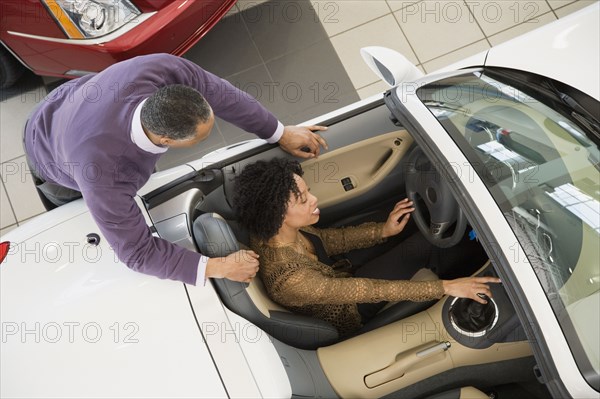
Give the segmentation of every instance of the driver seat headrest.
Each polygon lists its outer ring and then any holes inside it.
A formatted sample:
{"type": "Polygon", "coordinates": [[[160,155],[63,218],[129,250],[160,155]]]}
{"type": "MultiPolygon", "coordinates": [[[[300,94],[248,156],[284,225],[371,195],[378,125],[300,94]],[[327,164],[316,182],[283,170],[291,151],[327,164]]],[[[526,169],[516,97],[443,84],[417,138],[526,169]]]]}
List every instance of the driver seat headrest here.
{"type": "MultiPolygon", "coordinates": [[[[232,281],[227,279],[212,279],[213,284],[221,299],[228,309],[250,321],[267,333],[281,342],[298,348],[311,350],[337,342],[339,338],[338,330],[328,322],[311,317],[290,312],[270,299],[260,278],[256,276],[250,284],[232,281]]],[[[193,223],[193,234],[197,245],[201,253],[209,257],[224,257],[241,249],[240,245],[229,223],[219,215],[214,213],[207,213],[199,216],[193,223]]]]}
{"type": "Polygon", "coordinates": [[[208,213],[200,216],[193,222],[193,234],[201,253],[209,257],[225,257],[241,249],[234,233],[225,220],[219,215],[215,213],[208,213]]]}

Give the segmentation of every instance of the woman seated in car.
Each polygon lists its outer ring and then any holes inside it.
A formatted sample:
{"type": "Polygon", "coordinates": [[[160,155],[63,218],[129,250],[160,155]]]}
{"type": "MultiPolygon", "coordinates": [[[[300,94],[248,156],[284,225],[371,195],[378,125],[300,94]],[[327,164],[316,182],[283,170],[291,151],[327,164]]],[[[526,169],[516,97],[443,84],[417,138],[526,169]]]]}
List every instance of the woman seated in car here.
{"type": "Polygon", "coordinates": [[[301,167],[296,161],[277,158],[267,162],[261,161],[246,166],[237,179],[235,204],[241,225],[251,234],[251,248],[260,255],[260,275],[271,298],[292,311],[312,316],[329,322],[337,328],[341,336],[346,336],[356,331],[389,301],[426,301],[440,298],[444,295],[469,298],[485,304],[485,301],[476,294],[492,295],[487,283],[497,283],[499,279],[491,277],[470,277],[451,280],[407,281],[405,275],[414,265],[407,265],[404,256],[412,251],[402,251],[401,245],[361,266],[353,275],[333,269],[331,256],[342,254],[354,249],[371,247],[399,234],[405,227],[413,210],[412,203],[405,199],[396,204],[385,223],[367,223],[351,227],[324,229],[311,227],[320,220],[316,197],[309,192],[301,167]]]}

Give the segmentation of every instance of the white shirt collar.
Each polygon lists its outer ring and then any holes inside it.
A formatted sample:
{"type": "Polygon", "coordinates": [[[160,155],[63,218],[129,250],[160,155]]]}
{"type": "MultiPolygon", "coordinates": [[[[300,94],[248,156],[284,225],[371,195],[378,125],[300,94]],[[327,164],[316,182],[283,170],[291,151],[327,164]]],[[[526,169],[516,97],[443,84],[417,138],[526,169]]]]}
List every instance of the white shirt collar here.
{"type": "Polygon", "coordinates": [[[133,118],[131,124],[131,141],[135,144],[141,149],[147,152],[155,154],[161,154],[167,151],[169,147],[163,147],[155,145],[147,136],[144,131],[142,127],[141,120],[141,111],[142,107],[146,100],[146,99],[139,104],[134,112],[133,118]]]}

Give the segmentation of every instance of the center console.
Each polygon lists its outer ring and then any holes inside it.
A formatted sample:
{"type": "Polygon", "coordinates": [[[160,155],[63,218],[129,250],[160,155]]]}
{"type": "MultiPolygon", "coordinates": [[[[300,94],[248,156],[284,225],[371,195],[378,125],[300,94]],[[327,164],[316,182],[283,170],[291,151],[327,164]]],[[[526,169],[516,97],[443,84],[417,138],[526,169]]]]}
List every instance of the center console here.
{"type": "MultiPolygon", "coordinates": [[[[465,367],[476,366],[481,373],[485,365],[530,357],[532,352],[523,329],[502,284],[490,284],[492,296],[485,305],[468,299],[445,297],[425,311],[330,346],[319,348],[317,354],[324,372],[333,388],[340,397],[382,397],[426,380],[436,385],[430,378],[465,367]]],[[[489,262],[478,271],[477,276],[496,276],[489,262]]],[[[444,377],[439,377],[439,383],[446,381],[444,377]]],[[[486,378],[501,378],[494,374],[486,378]]],[[[454,383],[461,384],[457,380],[453,377],[454,383]]]]}
{"type": "MultiPolygon", "coordinates": [[[[483,304],[467,298],[461,298],[449,297],[445,299],[441,314],[443,324],[445,329],[454,340],[467,347],[477,349],[486,348],[496,343],[521,341],[525,339],[525,334],[514,309],[501,284],[489,284],[493,298],[484,297],[488,304],[483,304]]],[[[493,269],[489,266],[476,275],[481,276],[493,276],[493,269]]]]}

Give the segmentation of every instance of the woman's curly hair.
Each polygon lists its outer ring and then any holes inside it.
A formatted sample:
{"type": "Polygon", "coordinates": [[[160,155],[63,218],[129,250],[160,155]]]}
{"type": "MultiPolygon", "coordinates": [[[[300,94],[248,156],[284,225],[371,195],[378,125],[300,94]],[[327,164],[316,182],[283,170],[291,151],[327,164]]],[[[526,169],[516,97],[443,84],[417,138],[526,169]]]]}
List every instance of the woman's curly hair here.
{"type": "Polygon", "coordinates": [[[274,158],[269,161],[260,161],[247,165],[236,179],[235,183],[234,206],[240,223],[250,234],[259,239],[266,241],[274,236],[282,226],[291,192],[298,197],[300,193],[293,175],[303,176],[303,172],[299,163],[293,160],[281,158],[274,158]]]}

